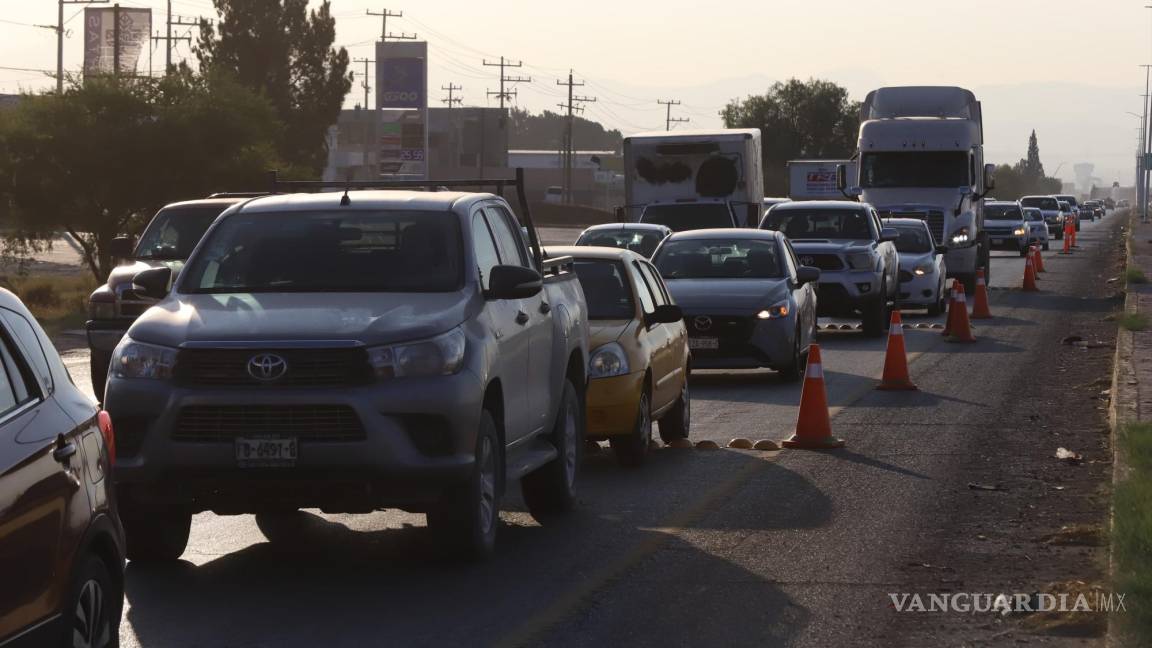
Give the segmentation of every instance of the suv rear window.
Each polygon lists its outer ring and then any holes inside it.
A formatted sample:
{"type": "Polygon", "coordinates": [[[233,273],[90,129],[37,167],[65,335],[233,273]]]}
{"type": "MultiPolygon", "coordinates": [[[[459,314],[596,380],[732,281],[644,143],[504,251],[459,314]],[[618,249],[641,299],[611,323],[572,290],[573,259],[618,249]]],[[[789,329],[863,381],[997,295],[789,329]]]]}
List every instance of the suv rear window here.
{"type": "Polygon", "coordinates": [[[186,293],[276,292],[446,292],[460,289],[463,273],[461,238],[457,216],[446,211],[364,211],[314,212],[294,211],[233,214],[211,231],[203,247],[182,274],[181,287],[186,293]]]}

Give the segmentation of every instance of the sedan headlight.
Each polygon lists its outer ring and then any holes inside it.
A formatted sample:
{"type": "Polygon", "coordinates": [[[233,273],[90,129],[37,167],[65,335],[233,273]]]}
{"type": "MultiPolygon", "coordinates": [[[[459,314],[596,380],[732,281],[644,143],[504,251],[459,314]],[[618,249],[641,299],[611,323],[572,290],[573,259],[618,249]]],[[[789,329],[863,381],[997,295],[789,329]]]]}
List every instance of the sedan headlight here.
{"type": "Polygon", "coordinates": [[[1012,231],[1015,236],[1022,236],[1026,235],[1027,231],[1026,227],[1018,227],[1012,231]]]}
{"type": "Polygon", "coordinates": [[[757,318],[762,320],[777,319],[784,318],[791,312],[789,304],[787,301],[781,301],[766,309],[762,310],[757,314],[757,318]]]}
{"type": "Polygon", "coordinates": [[[847,260],[850,267],[855,270],[870,270],[873,266],[873,256],[868,252],[860,252],[856,253],[847,254],[847,260]]]}
{"type": "Polygon", "coordinates": [[[921,277],[926,275],[930,273],[934,270],[934,266],[926,263],[918,265],[913,268],[913,274],[916,276],[921,277]]]}
{"type": "Polygon", "coordinates": [[[601,346],[594,350],[591,356],[589,364],[589,377],[595,379],[625,375],[630,372],[627,356],[622,346],[617,343],[613,342],[601,346]]]}
{"type": "Polygon", "coordinates": [[[952,233],[950,238],[952,245],[962,245],[967,244],[970,240],[970,235],[968,227],[962,227],[952,233]]]}
{"type": "Polygon", "coordinates": [[[110,367],[112,375],[117,378],[167,380],[171,378],[177,355],[177,349],[138,342],[125,337],[114,350],[110,367]]]}
{"type": "Polygon", "coordinates": [[[378,379],[447,375],[455,374],[462,367],[467,339],[460,327],[436,337],[414,342],[369,348],[369,360],[378,379]]]}

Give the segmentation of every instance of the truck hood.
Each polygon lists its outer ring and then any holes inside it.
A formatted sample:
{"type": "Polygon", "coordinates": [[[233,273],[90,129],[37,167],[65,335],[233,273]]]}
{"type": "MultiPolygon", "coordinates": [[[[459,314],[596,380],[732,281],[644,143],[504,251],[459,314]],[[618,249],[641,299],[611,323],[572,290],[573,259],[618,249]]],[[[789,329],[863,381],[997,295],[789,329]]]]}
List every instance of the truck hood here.
{"type": "Polygon", "coordinates": [[[789,288],[784,278],[774,279],[673,279],[665,282],[676,303],[688,313],[728,314],[733,313],[751,315],[788,297],[789,288]]]}
{"type": "MultiPolygon", "coordinates": [[[[957,188],[869,188],[863,190],[861,200],[870,204],[878,210],[883,211],[902,209],[916,210],[935,209],[944,211],[946,216],[952,216],[956,208],[960,203],[961,198],[957,188]]],[[[965,198],[965,208],[969,206],[970,198],[965,198]]]]}
{"type": "Polygon", "coordinates": [[[109,288],[124,284],[130,284],[137,273],[153,268],[162,267],[170,267],[174,274],[179,272],[185,264],[185,260],[135,260],[130,263],[114,267],[108,277],[107,284],[109,288]]]}
{"type": "Polygon", "coordinates": [[[173,347],[189,342],[314,341],[354,341],[369,345],[385,344],[431,337],[456,327],[481,305],[478,296],[459,291],[450,293],[309,293],[173,294],[146,312],[129,329],[128,336],[138,341],[173,347]]]}

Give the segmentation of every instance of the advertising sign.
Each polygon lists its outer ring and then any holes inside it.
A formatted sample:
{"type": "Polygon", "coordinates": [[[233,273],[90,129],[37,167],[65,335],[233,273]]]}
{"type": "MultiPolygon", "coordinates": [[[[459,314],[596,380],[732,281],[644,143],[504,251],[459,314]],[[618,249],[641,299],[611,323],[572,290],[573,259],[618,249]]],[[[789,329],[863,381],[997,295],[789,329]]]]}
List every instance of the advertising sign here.
{"type": "Polygon", "coordinates": [[[420,58],[392,58],[378,61],[379,108],[400,108],[423,109],[426,105],[424,96],[426,84],[425,79],[425,60],[420,58]]]}
{"type": "Polygon", "coordinates": [[[424,177],[426,170],[425,128],[422,110],[380,110],[381,120],[379,127],[379,151],[380,171],[381,175],[396,175],[424,177]]]}
{"type": "Polygon", "coordinates": [[[84,74],[108,74],[114,72],[114,60],[119,57],[119,74],[136,74],[141,55],[151,35],[151,9],[114,7],[110,8],[85,8],[84,43],[84,74]]]}

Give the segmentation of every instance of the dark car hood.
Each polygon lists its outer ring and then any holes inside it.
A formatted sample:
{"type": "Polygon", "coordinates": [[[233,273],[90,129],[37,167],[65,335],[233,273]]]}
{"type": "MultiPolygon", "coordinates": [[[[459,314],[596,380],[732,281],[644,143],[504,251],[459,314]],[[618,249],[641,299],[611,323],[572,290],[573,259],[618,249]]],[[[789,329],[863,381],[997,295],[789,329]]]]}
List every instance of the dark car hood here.
{"type": "Polygon", "coordinates": [[[131,283],[134,276],[138,273],[155,267],[170,267],[174,273],[178,273],[184,266],[185,260],[153,260],[143,259],[133,261],[127,264],[114,267],[109,276],[107,284],[110,289],[118,285],[131,283]]]}
{"type": "Polygon", "coordinates": [[[369,345],[384,344],[430,337],[449,330],[465,321],[472,309],[480,306],[479,297],[459,291],[450,293],[284,293],[172,295],[147,311],[129,328],[128,335],[135,340],[173,347],[195,342],[298,341],[354,341],[369,345]]]}
{"type": "Polygon", "coordinates": [[[666,284],[676,303],[688,313],[710,313],[714,314],[743,313],[751,315],[760,310],[787,298],[789,290],[787,282],[783,277],[774,279],[681,279],[667,280],[666,284]]]}

